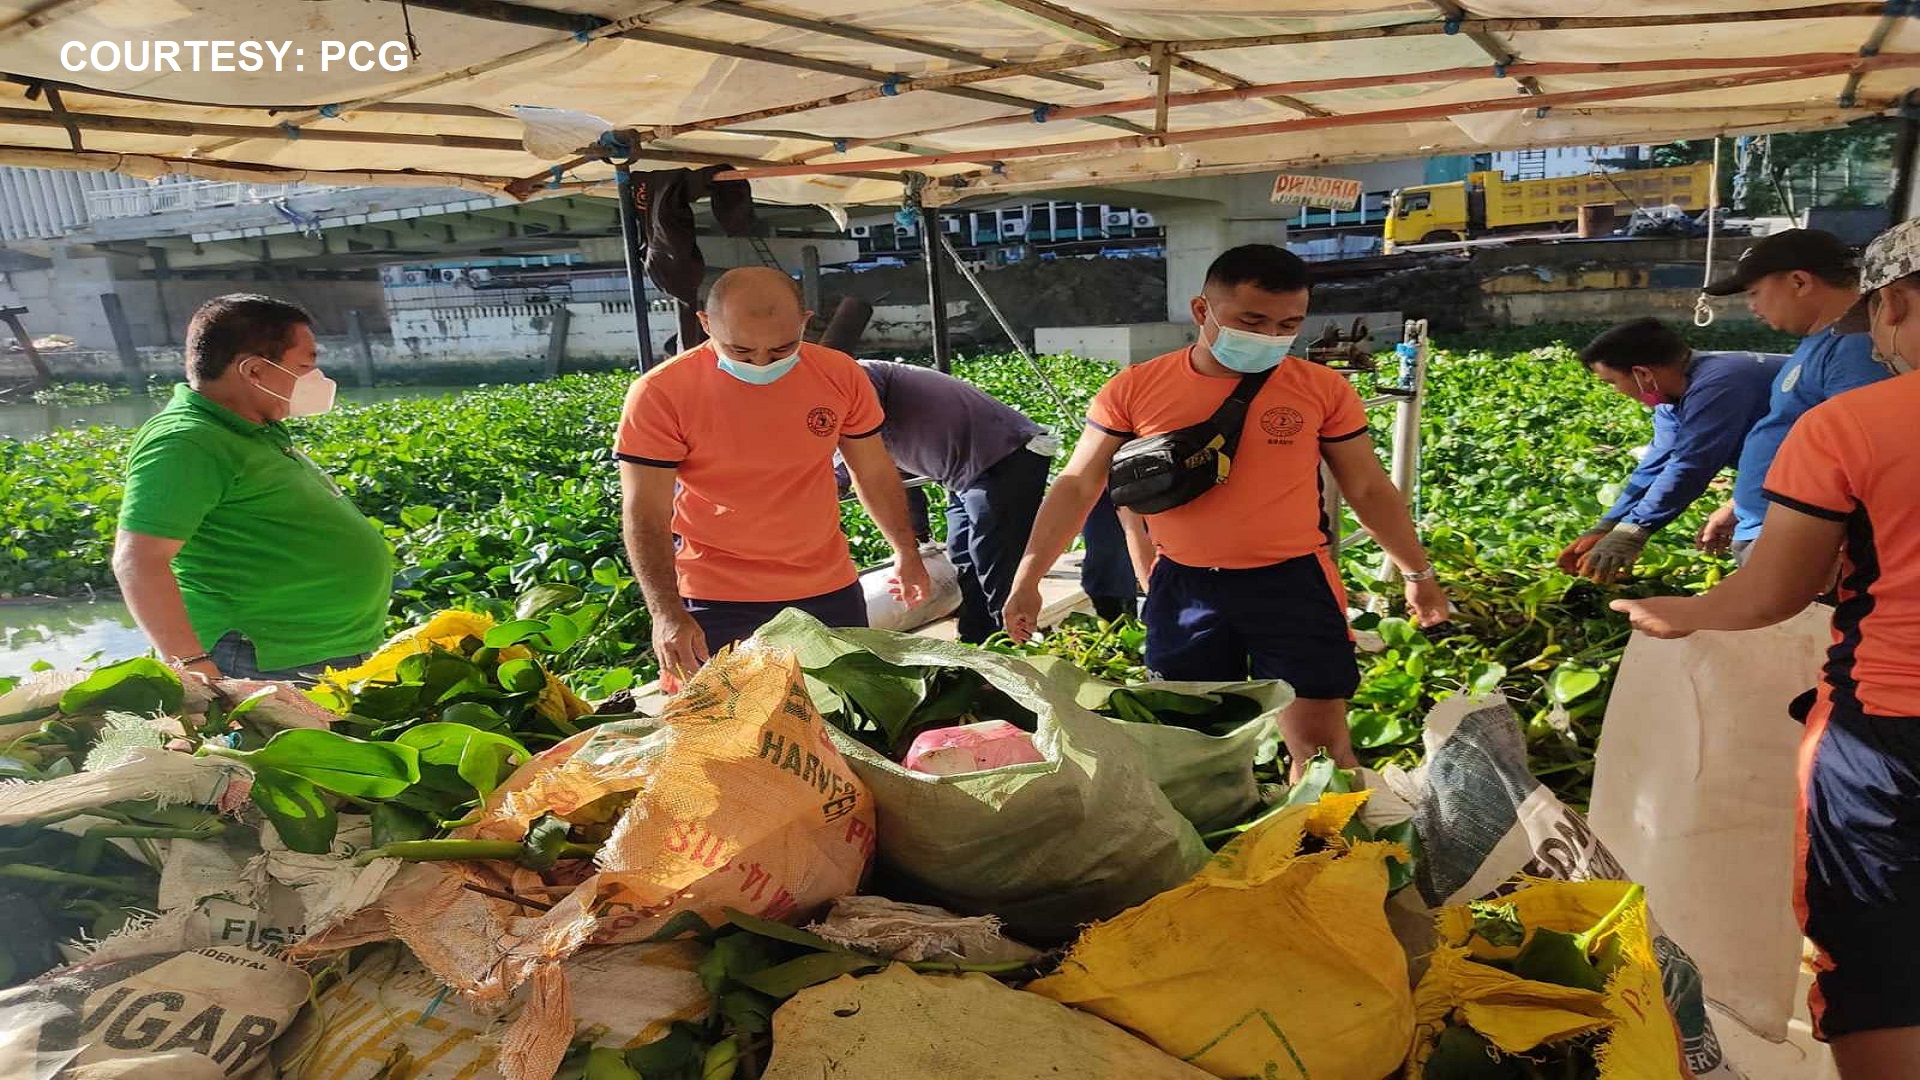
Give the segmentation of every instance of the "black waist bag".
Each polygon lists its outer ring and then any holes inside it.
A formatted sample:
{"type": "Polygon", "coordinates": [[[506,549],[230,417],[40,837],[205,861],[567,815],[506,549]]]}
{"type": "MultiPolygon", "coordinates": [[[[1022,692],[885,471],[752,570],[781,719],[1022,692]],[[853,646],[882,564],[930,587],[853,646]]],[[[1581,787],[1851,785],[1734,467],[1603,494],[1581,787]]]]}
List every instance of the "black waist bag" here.
{"type": "Polygon", "coordinates": [[[1109,474],[1109,496],[1115,505],[1143,515],[1156,514],[1191,502],[1228,478],[1249,403],[1271,375],[1271,370],[1241,377],[1236,387],[1209,419],[1175,431],[1127,442],[1114,455],[1109,474]]]}

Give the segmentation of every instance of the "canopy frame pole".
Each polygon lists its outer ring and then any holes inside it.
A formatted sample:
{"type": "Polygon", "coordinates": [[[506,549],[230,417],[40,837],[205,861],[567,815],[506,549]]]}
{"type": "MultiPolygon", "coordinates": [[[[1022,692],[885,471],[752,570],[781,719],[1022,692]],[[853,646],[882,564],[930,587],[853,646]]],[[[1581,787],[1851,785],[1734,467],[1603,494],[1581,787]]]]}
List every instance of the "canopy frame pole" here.
{"type": "MultiPolygon", "coordinates": [[[[1290,102],[1292,94],[1497,78],[1489,68],[1475,65],[1382,77],[1360,76],[1245,85],[1229,89],[1168,94],[1170,107],[1261,99],[1290,102]]],[[[1519,62],[1509,68],[1508,77],[1532,78],[1578,74],[1756,69],[1814,63],[1842,63],[1856,58],[1852,53],[1813,53],[1760,57],[1695,57],[1666,60],[1585,63],[1519,62]]],[[[888,144],[925,136],[990,127],[1032,124],[1032,117],[1024,113],[864,139],[847,140],[830,148],[810,151],[784,159],[782,163],[797,164],[868,146],[895,147],[888,144]]],[[[1157,97],[1148,96],[1090,106],[1061,107],[1049,113],[1050,120],[1076,119],[1089,111],[1125,112],[1144,111],[1156,107],[1157,97]]],[[[1302,112],[1316,109],[1300,102],[1302,112]]]]}
{"type": "MultiPolygon", "coordinates": [[[[744,169],[718,175],[720,179],[754,179],[801,175],[831,175],[856,168],[905,169],[956,163],[991,165],[1009,160],[1075,154],[1102,154],[1150,146],[1155,138],[1168,145],[1346,127],[1394,123],[1515,110],[1515,98],[1506,97],[1433,105],[1170,132],[1162,136],[1134,136],[1112,139],[993,148],[930,156],[883,159],[856,163],[831,163],[744,169]]],[[[1920,55],[1884,55],[1829,64],[1807,65],[1596,90],[1551,93],[1528,99],[1531,108],[1560,107],[1661,96],[1697,91],[1823,78],[1851,71],[1920,66],[1920,55]]]]}
{"type": "Polygon", "coordinates": [[[923,174],[910,172],[905,174],[905,188],[897,220],[917,220],[921,248],[927,281],[930,315],[930,333],[935,369],[943,373],[951,373],[950,345],[944,286],[940,268],[942,246],[941,221],[938,210],[923,203],[922,192],[930,179],[923,174]]]}
{"type": "Polygon", "coordinates": [[[615,164],[618,208],[624,260],[629,280],[629,293],[634,315],[639,370],[644,374],[656,365],[656,357],[652,341],[645,284],[645,243],[640,228],[639,201],[643,194],[631,174],[630,161],[615,164]]]}
{"type": "MultiPolygon", "coordinates": [[[[1444,18],[1463,27],[1464,35],[1478,47],[1493,63],[1497,72],[1507,72],[1519,59],[1506,45],[1482,27],[1466,27],[1467,21],[1473,17],[1462,5],[1453,0],[1428,0],[1429,4],[1441,13],[1444,18]]],[[[1513,79],[1523,92],[1530,96],[1538,96],[1544,92],[1533,76],[1513,75],[1513,79]]]]}

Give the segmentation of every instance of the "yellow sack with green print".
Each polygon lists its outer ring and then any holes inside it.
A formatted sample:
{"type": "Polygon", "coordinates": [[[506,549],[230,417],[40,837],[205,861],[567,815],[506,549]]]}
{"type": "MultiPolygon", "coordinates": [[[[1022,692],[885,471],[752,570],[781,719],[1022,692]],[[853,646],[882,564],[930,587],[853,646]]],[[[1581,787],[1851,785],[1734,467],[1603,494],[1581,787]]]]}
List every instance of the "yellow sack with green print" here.
{"type": "Polygon", "coordinates": [[[1597,880],[1569,882],[1529,880],[1521,889],[1482,904],[1449,906],[1436,913],[1439,946],[1413,997],[1418,1032],[1404,1072],[1407,1080],[1425,1080],[1431,1058],[1450,1059],[1454,1064],[1439,1070],[1447,1076],[1505,1075],[1496,1070],[1501,1059],[1512,1054],[1537,1061],[1566,1052],[1569,1040],[1583,1040],[1577,1053],[1592,1053],[1602,1080],[1691,1080],[1674,1020],[1665,1001],[1642,888],[1626,881],[1597,880]],[[1538,970],[1520,959],[1524,946],[1541,929],[1573,936],[1605,983],[1599,990],[1523,977],[1502,967],[1538,970]]]}
{"type": "Polygon", "coordinates": [[[1407,959],[1385,919],[1389,856],[1406,856],[1398,844],[1371,841],[1350,844],[1339,836],[1368,793],[1324,795],[1319,802],[1275,811],[1227,846],[1189,881],[1084,932],[1055,974],[1025,988],[1132,1029],[1172,1055],[1220,1077],[1287,1080],[1377,1080],[1392,1073],[1407,1054],[1413,1030],[1407,959]],[[1319,838],[1315,852],[1301,853],[1308,838],[1319,838]]]}

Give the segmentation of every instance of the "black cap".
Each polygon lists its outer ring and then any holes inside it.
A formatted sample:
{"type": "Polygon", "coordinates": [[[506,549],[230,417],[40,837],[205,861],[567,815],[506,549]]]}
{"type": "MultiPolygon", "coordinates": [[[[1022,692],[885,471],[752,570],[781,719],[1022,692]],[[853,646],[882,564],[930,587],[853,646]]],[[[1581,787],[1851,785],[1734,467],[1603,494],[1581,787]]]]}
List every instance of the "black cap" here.
{"type": "Polygon", "coordinates": [[[1703,290],[1709,296],[1727,296],[1743,293],[1758,280],[1775,273],[1798,270],[1816,274],[1852,273],[1856,264],[1853,252],[1839,237],[1825,231],[1808,229],[1792,229],[1767,236],[1757,241],[1741,256],[1732,272],[1713,281],[1703,290]]]}

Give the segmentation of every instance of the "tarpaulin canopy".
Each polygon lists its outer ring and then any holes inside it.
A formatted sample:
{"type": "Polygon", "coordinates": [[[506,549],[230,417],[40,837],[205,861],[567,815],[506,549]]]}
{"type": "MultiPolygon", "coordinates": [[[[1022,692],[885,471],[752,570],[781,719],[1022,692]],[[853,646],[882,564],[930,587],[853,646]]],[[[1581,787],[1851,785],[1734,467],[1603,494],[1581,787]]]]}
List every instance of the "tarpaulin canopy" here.
{"type": "Polygon", "coordinates": [[[0,163],[338,184],[447,184],[526,197],[605,184],[613,173],[605,154],[634,155],[638,167],[730,163],[751,179],[760,200],[831,205],[898,202],[908,172],[935,178],[927,202],[1041,189],[1536,146],[1614,144],[1836,125],[1889,110],[1911,85],[1920,62],[1920,31],[1902,3],[1783,0],[1185,0],[926,0],[898,5],[848,0],[243,0],[0,0],[0,163]],[[529,152],[517,106],[565,108],[605,119],[615,134],[556,159],[529,152]],[[267,43],[259,70],[212,70],[208,42],[267,43]],[[182,45],[173,66],[158,65],[156,45],[182,45]],[[370,44],[356,53],[330,56],[326,42],[370,44]]]}

